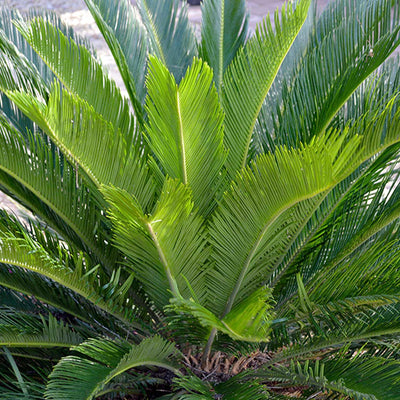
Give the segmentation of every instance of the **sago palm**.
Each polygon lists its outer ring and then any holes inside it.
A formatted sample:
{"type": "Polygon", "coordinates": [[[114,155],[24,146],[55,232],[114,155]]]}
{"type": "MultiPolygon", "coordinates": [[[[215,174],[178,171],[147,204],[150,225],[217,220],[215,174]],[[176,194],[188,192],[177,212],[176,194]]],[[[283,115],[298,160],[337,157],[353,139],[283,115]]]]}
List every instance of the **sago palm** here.
{"type": "Polygon", "coordinates": [[[187,10],[178,0],[138,0],[135,7],[127,0],[85,0],[114,57],[125,86],[125,93],[109,78],[91,46],[53,15],[35,11],[26,16],[1,8],[0,53],[0,187],[26,209],[26,216],[20,219],[5,211],[0,214],[0,342],[4,355],[0,365],[1,399],[208,399],[341,399],[400,400],[400,163],[400,83],[399,56],[392,56],[400,42],[400,0],[335,0],[318,18],[309,0],[286,5],[274,14],[273,25],[268,15],[251,37],[245,0],[204,0],[201,31],[197,36],[188,21],[187,10]]]}

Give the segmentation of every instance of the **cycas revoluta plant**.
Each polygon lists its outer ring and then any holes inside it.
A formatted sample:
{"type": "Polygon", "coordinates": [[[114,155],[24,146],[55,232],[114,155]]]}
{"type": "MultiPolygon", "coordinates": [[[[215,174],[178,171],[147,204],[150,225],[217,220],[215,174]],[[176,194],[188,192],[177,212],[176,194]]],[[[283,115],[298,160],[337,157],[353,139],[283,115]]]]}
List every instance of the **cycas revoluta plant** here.
{"type": "Polygon", "coordinates": [[[127,98],[105,72],[92,48],[54,15],[35,12],[23,17],[17,12],[1,8],[0,31],[1,59],[0,188],[31,212],[22,222],[5,211],[0,214],[0,343],[5,354],[0,366],[2,399],[57,399],[79,400],[99,398],[228,399],[368,399],[391,400],[400,399],[400,193],[399,178],[400,144],[400,77],[398,56],[390,57],[400,42],[400,0],[335,0],[318,19],[310,0],[287,4],[274,16],[274,29],[268,16],[250,37],[245,0],[204,0],[202,7],[203,22],[199,41],[188,21],[187,11],[178,0],[139,0],[134,8],[128,0],[85,0],[111,50],[125,84],[127,98]]]}

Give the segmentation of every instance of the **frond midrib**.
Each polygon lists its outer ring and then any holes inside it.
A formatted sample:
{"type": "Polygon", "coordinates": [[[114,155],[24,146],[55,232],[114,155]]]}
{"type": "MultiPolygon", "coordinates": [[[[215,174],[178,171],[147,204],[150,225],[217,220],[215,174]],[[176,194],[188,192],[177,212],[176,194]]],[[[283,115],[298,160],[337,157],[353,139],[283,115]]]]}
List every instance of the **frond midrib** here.
{"type": "MultiPolygon", "coordinates": [[[[79,227],[62,211],[58,208],[49,200],[45,197],[37,190],[27,182],[21,178],[12,171],[0,164],[0,169],[13,178],[29,190],[47,206],[57,214],[61,219],[67,223],[82,241],[83,243],[87,244],[90,249],[94,252],[99,259],[107,260],[109,262],[105,256],[99,252],[99,250],[95,242],[85,236],[79,227]]],[[[40,213],[36,210],[35,211],[40,217],[40,213]]]]}
{"type": "Polygon", "coordinates": [[[154,24],[154,22],[146,1],[147,0],[140,0],[143,5],[146,15],[147,18],[150,23],[155,40],[159,56],[164,65],[167,65],[165,55],[163,51],[159,35],[154,24]]]}
{"type": "Polygon", "coordinates": [[[188,181],[187,173],[186,160],[186,152],[184,136],[183,123],[181,111],[180,98],[179,90],[177,90],[176,98],[177,104],[177,112],[179,127],[179,138],[181,157],[181,161],[182,175],[183,173],[182,180],[185,185],[186,185],[188,181]]]}
{"type": "Polygon", "coordinates": [[[258,236],[257,240],[251,249],[241,270],[241,272],[233,290],[229,298],[228,302],[222,315],[222,318],[230,312],[234,303],[236,297],[238,293],[243,282],[245,276],[249,268],[250,264],[260,245],[264,237],[268,230],[279,217],[283,213],[293,206],[305,200],[310,199],[321,193],[328,191],[332,186],[332,184],[321,189],[321,190],[310,193],[304,196],[299,197],[293,201],[288,203],[277,210],[271,217],[258,236]]]}
{"type": "Polygon", "coordinates": [[[113,316],[125,323],[142,331],[144,330],[141,325],[131,320],[124,317],[124,315],[110,309],[105,302],[98,297],[97,296],[93,302],[92,298],[94,293],[89,293],[84,291],[83,289],[68,283],[62,280],[57,274],[47,273],[34,265],[27,263],[20,262],[15,259],[13,260],[9,258],[2,258],[0,254],[0,263],[12,265],[22,268],[28,269],[39,274],[47,277],[78,294],[96,306],[100,309],[113,316]]]}
{"type": "MultiPolygon", "coordinates": [[[[354,237],[348,242],[343,251],[328,264],[324,268],[324,274],[328,273],[349,256],[352,254],[372,237],[376,234],[384,229],[393,222],[400,218],[400,205],[398,208],[384,218],[383,221],[378,221],[373,224],[364,232],[359,236],[354,237]]],[[[312,293],[318,290],[320,284],[314,287],[310,293],[312,293]]],[[[312,282],[305,286],[312,287],[312,282]]]]}

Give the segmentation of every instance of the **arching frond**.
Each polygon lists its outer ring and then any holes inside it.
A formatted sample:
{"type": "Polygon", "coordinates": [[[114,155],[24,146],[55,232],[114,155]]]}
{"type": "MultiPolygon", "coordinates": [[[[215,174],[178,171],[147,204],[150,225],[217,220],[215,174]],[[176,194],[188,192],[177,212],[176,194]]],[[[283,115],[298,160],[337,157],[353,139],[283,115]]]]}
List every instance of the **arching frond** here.
{"type": "Polygon", "coordinates": [[[330,3],[318,21],[307,51],[296,69],[298,71],[282,89],[283,94],[282,101],[275,111],[276,115],[274,133],[270,133],[271,137],[276,137],[279,144],[296,145],[305,142],[324,131],[360,84],[381,65],[400,44],[399,1],[375,0],[371,1],[339,0],[330,3]]]}
{"type": "Polygon", "coordinates": [[[292,385],[303,385],[313,387],[318,389],[326,396],[332,395],[336,393],[345,395],[356,400],[393,400],[399,393],[398,389],[399,379],[398,372],[399,362],[395,361],[390,361],[376,357],[371,357],[360,355],[355,355],[352,359],[338,356],[340,357],[328,360],[311,362],[307,361],[303,363],[299,362],[292,362],[289,368],[282,365],[277,365],[271,368],[265,375],[261,373],[257,375],[272,381],[280,383],[283,388],[292,385]]]}
{"type": "Polygon", "coordinates": [[[2,91],[9,90],[23,90],[39,97],[40,98],[44,98],[47,96],[48,90],[46,83],[35,67],[19,50],[17,46],[7,37],[4,31],[0,30],[0,49],[1,53],[0,60],[0,88],[2,91]]]}
{"type": "Polygon", "coordinates": [[[215,86],[220,93],[224,72],[234,58],[239,49],[244,46],[248,33],[248,24],[249,16],[246,10],[246,2],[243,0],[208,0],[203,2],[202,7],[202,29],[201,34],[202,42],[199,50],[201,58],[208,63],[213,70],[215,86]]]}
{"type": "Polygon", "coordinates": [[[182,5],[179,0],[166,0],[161,2],[157,0],[137,0],[137,6],[141,17],[141,21],[146,28],[149,46],[149,53],[155,56],[162,61],[162,62],[174,76],[178,84],[197,53],[197,45],[194,31],[188,19],[187,5],[182,5]]]}
{"type": "MultiPolygon", "coordinates": [[[[229,336],[233,339],[249,342],[261,342],[268,341],[268,334],[273,318],[273,313],[271,310],[273,307],[273,302],[269,288],[261,288],[255,292],[245,300],[228,312],[221,320],[215,315],[207,309],[196,302],[192,299],[188,300],[177,298],[171,300],[172,305],[168,308],[178,314],[181,314],[183,319],[187,319],[187,315],[193,316],[206,328],[212,329],[225,334],[229,336]]],[[[179,316],[175,319],[179,320],[179,316]]]]}
{"type": "Polygon", "coordinates": [[[29,146],[25,146],[26,141],[22,135],[7,124],[0,122],[0,139],[1,143],[0,162],[0,172],[1,185],[16,195],[18,199],[36,213],[41,218],[66,237],[95,255],[99,259],[105,261],[114,258],[110,253],[110,246],[104,246],[104,231],[98,231],[100,221],[105,222],[100,210],[100,205],[95,193],[86,186],[69,163],[63,161],[62,157],[42,140],[29,134],[29,146]],[[100,236],[95,237],[98,232],[100,236]]]}
{"type": "MultiPolygon", "coordinates": [[[[385,170],[379,169],[366,174],[364,178],[358,182],[352,191],[345,196],[330,217],[315,234],[314,238],[304,247],[293,264],[292,270],[302,270],[308,287],[308,282],[316,278],[315,285],[317,281],[322,282],[322,275],[330,277],[330,281],[333,285],[335,273],[334,272],[337,268],[344,261],[354,253],[360,256],[357,250],[369,245],[373,239],[379,240],[379,235],[385,233],[399,218],[398,200],[400,193],[398,189],[399,174],[394,157],[392,166],[387,166],[385,170]],[[320,278],[316,277],[320,272],[322,274],[320,278]]],[[[288,282],[282,283],[293,295],[293,289],[288,282]]],[[[350,269],[346,274],[348,280],[352,274],[350,269]]],[[[370,265],[370,261],[366,261],[365,268],[370,265]]],[[[392,239],[384,237],[383,241],[392,239]]],[[[373,251],[370,255],[374,259],[373,251]]],[[[363,274],[368,273],[364,269],[363,274]]],[[[332,284],[331,289],[335,288],[332,284]]]]}
{"type": "Polygon", "coordinates": [[[146,31],[141,23],[138,12],[128,0],[111,1],[105,0],[96,1],[90,0],[84,0],[96,22],[113,55],[115,61],[117,65],[139,122],[143,123],[144,118],[142,105],[144,101],[146,92],[145,87],[145,78],[147,62],[148,45],[146,31]]]}
{"type": "Polygon", "coordinates": [[[110,80],[100,64],[96,61],[92,55],[84,46],[80,46],[47,21],[37,18],[26,24],[19,22],[18,27],[24,37],[43,60],[54,72],[58,78],[67,89],[81,98],[91,105],[94,110],[121,132],[126,141],[128,148],[136,139],[135,125],[133,117],[130,112],[128,103],[122,96],[114,81],[110,80]],[[68,62],[61,62],[61,60],[68,60],[68,62]]]}
{"type": "Polygon", "coordinates": [[[289,246],[286,253],[271,274],[271,285],[275,287],[275,292],[282,299],[278,301],[281,303],[287,294],[285,292],[290,293],[294,286],[294,274],[298,272],[300,263],[304,260],[305,254],[309,254],[313,251],[309,245],[314,239],[321,236],[321,228],[337,211],[346,200],[344,199],[354,196],[359,199],[366,195],[366,193],[380,191],[382,181],[389,182],[391,178],[394,164],[396,165],[398,157],[398,144],[383,151],[379,157],[370,159],[352,174],[333,189],[324,199],[321,204],[308,221],[306,225],[289,246]],[[286,282],[291,279],[291,283],[286,282]]]}
{"type": "Polygon", "coordinates": [[[38,274],[31,271],[5,264],[0,264],[0,287],[5,287],[26,295],[32,296],[45,304],[56,308],[70,315],[80,319],[85,322],[90,323],[94,320],[98,321],[97,329],[107,325],[109,321],[99,309],[94,305],[81,296],[76,295],[70,290],[38,274]],[[31,282],[29,286],[25,285],[27,281],[31,282]]]}
{"type": "Polygon", "coordinates": [[[147,293],[162,307],[167,305],[171,296],[191,296],[191,289],[200,299],[204,296],[203,271],[209,254],[202,220],[195,212],[189,189],[177,181],[167,180],[162,194],[152,215],[145,215],[135,199],[122,190],[110,187],[104,187],[103,192],[111,207],[111,216],[114,226],[116,246],[130,259],[137,278],[144,284],[147,293]]]}
{"type": "Polygon", "coordinates": [[[167,175],[189,185],[192,191],[195,205],[202,214],[208,214],[215,204],[215,193],[221,180],[220,171],[225,161],[226,155],[223,145],[223,114],[218,102],[218,96],[212,81],[212,72],[206,64],[199,60],[195,60],[178,87],[173,77],[161,63],[153,58],[151,60],[147,85],[149,93],[146,104],[149,120],[147,131],[150,146],[160,162],[162,167],[167,175]]]}
{"type": "Polygon", "coordinates": [[[31,318],[26,314],[10,312],[12,310],[0,310],[0,346],[28,348],[35,347],[39,348],[50,347],[64,347],[69,348],[80,343],[84,340],[82,336],[72,330],[62,322],[57,321],[51,314],[47,319],[41,316],[41,319],[31,318]]]}
{"type": "Polygon", "coordinates": [[[227,168],[231,178],[246,165],[253,131],[259,112],[281,64],[305,20],[310,2],[309,0],[301,0],[294,11],[291,2],[281,9],[281,20],[277,11],[275,15],[275,32],[273,31],[269,17],[263,20],[263,24],[258,27],[255,35],[247,43],[244,49],[239,52],[227,70],[223,77],[224,86],[222,96],[222,104],[226,115],[225,142],[226,146],[229,151],[227,162],[227,168]]]}
{"type": "MultiPolygon", "coordinates": [[[[345,178],[374,153],[385,149],[397,141],[399,119],[395,116],[389,130],[384,129],[387,116],[390,112],[389,108],[370,124],[362,139],[361,152],[357,150],[358,145],[352,141],[359,140],[349,132],[351,139],[346,145],[347,150],[337,154],[338,148],[332,138],[327,142],[314,140],[311,146],[298,151],[283,149],[273,155],[261,157],[237,179],[237,183],[225,197],[215,215],[211,229],[212,243],[215,250],[213,254],[216,266],[212,271],[211,303],[218,314],[226,315],[232,306],[252,292],[264,282],[269,265],[275,257],[280,258],[291,235],[304,225],[327,192],[345,178]],[[385,143],[381,145],[382,135],[385,135],[385,143]],[[328,155],[332,151],[332,156],[328,155]]],[[[340,141],[345,139],[342,135],[340,141]]]]}
{"type": "Polygon", "coordinates": [[[133,321],[134,310],[124,304],[126,292],[132,283],[132,277],[125,282],[123,286],[119,285],[119,272],[117,272],[117,278],[113,275],[107,285],[112,287],[112,295],[107,295],[106,290],[102,290],[101,283],[99,283],[99,266],[93,266],[88,263],[83,254],[72,255],[61,243],[58,247],[58,258],[53,255],[39,242],[27,234],[23,228],[10,230],[5,226],[1,226],[0,247],[0,263],[27,269],[46,277],[80,295],[101,309],[129,324],[136,325],[133,321]]]}
{"type": "Polygon", "coordinates": [[[138,153],[129,150],[129,146],[120,130],[104,119],[85,101],[75,96],[55,85],[52,89],[49,100],[46,105],[24,92],[8,92],[8,96],[17,104],[19,108],[42,128],[59,147],[69,161],[80,166],[98,188],[101,184],[114,184],[123,188],[137,196],[142,206],[146,208],[153,200],[154,186],[148,171],[138,153]]]}
{"type": "Polygon", "coordinates": [[[107,383],[119,375],[133,368],[141,366],[153,366],[168,369],[176,373],[179,366],[175,360],[180,356],[174,345],[158,336],[154,336],[144,340],[139,345],[133,346],[125,342],[115,342],[105,339],[92,339],[74,348],[74,351],[80,353],[80,356],[68,356],[62,359],[57,365],[50,376],[50,381],[47,388],[45,398],[54,400],[63,399],[89,400],[95,398],[107,383]]]}

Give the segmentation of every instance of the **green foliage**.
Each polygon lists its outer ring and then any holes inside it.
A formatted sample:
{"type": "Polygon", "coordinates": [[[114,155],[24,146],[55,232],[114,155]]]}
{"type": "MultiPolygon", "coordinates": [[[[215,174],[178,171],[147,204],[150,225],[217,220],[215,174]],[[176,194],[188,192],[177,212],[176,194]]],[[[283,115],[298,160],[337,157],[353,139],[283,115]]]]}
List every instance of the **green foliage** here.
{"type": "Polygon", "coordinates": [[[289,2],[250,33],[245,0],[203,0],[201,32],[196,35],[188,20],[187,7],[178,0],[138,0],[134,6],[127,0],[85,0],[116,61],[128,98],[107,74],[92,48],[53,14],[35,11],[23,16],[17,12],[0,7],[0,190],[13,198],[25,212],[18,218],[5,211],[0,212],[0,340],[4,362],[0,363],[0,391],[3,399],[118,399],[122,397],[173,399],[316,399],[394,400],[400,396],[400,255],[400,106],[399,55],[389,58],[400,43],[400,0],[336,0],[319,16],[312,0],[289,2]]]}

